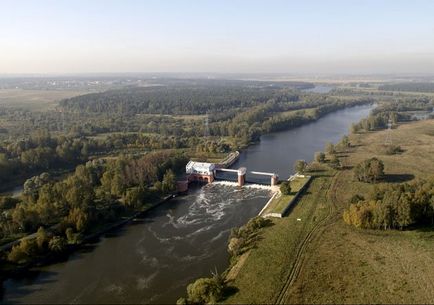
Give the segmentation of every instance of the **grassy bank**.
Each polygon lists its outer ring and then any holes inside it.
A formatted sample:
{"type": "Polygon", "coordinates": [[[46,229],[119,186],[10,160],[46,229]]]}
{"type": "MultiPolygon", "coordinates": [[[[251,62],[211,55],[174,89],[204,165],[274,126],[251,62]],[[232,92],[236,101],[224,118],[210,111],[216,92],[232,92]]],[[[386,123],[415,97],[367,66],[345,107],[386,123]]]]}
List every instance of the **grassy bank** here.
{"type": "Polygon", "coordinates": [[[235,278],[230,284],[238,288],[239,292],[229,297],[225,302],[232,303],[269,303],[276,300],[282,286],[290,274],[293,263],[299,252],[299,247],[304,239],[309,238],[309,233],[313,228],[330,214],[330,208],[328,204],[321,199],[325,197],[331,181],[330,177],[334,175],[334,171],[323,168],[321,172],[311,173],[314,177],[306,193],[295,205],[291,212],[287,217],[280,219],[273,219],[273,225],[265,229],[255,249],[251,250],[247,258],[239,261],[242,266],[236,266],[237,272],[230,275],[235,278]],[[301,222],[296,220],[301,218],[301,222]]]}
{"type": "Polygon", "coordinates": [[[397,303],[434,303],[434,269],[426,267],[434,265],[434,228],[416,228],[405,231],[384,231],[362,230],[344,224],[341,211],[349,205],[350,198],[355,194],[366,195],[381,184],[398,183],[434,174],[434,120],[403,124],[393,131],[393,142],[401,146],[403,153],[394,155],[387,155],[383,144],[387,131],[351,135],[352,148],[338,154],[344,169],[335,171],[325,167],[312,174],[314,178],[305,194],[298,202],[288,217],[273,220],[274,225],[264,229],[261,240],[236,269],[236,275],[232,274],[231,284],[239,291],[226,299],[227,303],[397,303]],[[386,176],[384,180],[374,185],[353,181],[352,167],[361,161],[375,156],[384,161],[386,176]]]}
{"type": "Polygon", "coordinates": [[[292,202],[297,194],[304,186],[309,180],[309,177],[295,176],[293,180],[290,181],[291,193],[286,195],[281,193],[275,196],[267,207],[263,212],[262,215],[266,215],[270,213],[283,214],[284,212],[292,202]]]}

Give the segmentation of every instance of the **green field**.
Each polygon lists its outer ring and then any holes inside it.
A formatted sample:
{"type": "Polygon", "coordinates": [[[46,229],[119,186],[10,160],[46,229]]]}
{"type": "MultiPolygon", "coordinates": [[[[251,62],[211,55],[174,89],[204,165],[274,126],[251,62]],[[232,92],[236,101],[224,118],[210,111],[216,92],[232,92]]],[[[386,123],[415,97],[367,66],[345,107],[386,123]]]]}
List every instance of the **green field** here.
{"type": "Polygon", "coordinates": [[[230,278],[230,285],[236,287],[239,291],[226,299],[227,303],[406,303],[434,303],[434,268],[429,267],[434,265],[434,228],[429,227],[403,231],[360,230],[345,224],[342,219],[342,212],[349,204],[350,198],[355,194],[366,195],[379,185],[387,183],[397,183],[434,174],[434,119],[400,125],[397,129],[393,130],[393,142],[401,146],[405,152],[398,155],[387,155],[383,153],[386,131],[350,135],[352,148],[339,153],[340,159],[344,166],[344,170],[334,171],[325,167],[312,174],[314,178],[305,193],[288,216],[281,219],[273,219],[274,225],[264,229],[256,248],[250,251],[236,267],[230,278]],[[353,179],[352,167],[361,161],[374,156],[384,161],[386,176],[384,180],[376,185],[358,182],[353,179]]]}
{"type": "Polygon", "coordinates": [[[13,89],[0,89],[0,106],[6,107],[23,108],[30,110],[49,110],[54,108],[60,100],[83,94],[88,93],[87,91],[69,90],[35,90],[13,89]]]}

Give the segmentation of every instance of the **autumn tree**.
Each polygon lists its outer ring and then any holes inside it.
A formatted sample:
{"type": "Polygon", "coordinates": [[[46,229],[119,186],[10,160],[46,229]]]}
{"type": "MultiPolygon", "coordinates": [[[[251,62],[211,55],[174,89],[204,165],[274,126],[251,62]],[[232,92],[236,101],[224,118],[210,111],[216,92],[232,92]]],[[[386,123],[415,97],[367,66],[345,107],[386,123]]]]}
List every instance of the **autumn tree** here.
{"type": "Polygon", "coordinates": [[[355,178],[359,181],[371,183],[374,183],[379,179],[384,176],[384,163],[380,160],[374,157],[366,160],[358,164],[354,169],[354,174],[355,178]]]}

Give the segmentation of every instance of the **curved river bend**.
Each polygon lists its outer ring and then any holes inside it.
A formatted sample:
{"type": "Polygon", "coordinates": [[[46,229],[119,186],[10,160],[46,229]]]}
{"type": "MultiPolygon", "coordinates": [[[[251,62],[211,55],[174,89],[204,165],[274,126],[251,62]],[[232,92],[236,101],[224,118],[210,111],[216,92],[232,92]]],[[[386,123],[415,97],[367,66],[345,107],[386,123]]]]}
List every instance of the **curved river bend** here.
{"type": "MultiPolygon", "coordinates": [[[[185,294],[186,285],[198,277],[208,276],[216,268],[220,273],[228,266],[228,255],[226,251],[227,240],[232,227],[243,225],[250,218],[256,215],[271,195],[269,190],[247,187],[241,189],[219,183],[190,190],[188,195],[177,198],[155,209],[147,215],[143,222],[125,226],[114,234],[104,237],[89,249],[80,251],[71,255],[68,261],[41,268],[36,268],[25,278],[6,280],[3,285],[2,302],[7,303],[172,303],[185,294]]],[[[350,124],[368,115],[373,106],[359,106],[335,112],[324,117],[315,122],[291,130],[263,136],[260,143],[252,146],[242,152],[240,158],[233,167],[245,166],[250,170],[277,172],[281,178],[287,178],[292,170],[292,166],[297,159],[311,160],[315,151],[322,151],[326,142],[336,142],[348,131],[350,124]]]]}

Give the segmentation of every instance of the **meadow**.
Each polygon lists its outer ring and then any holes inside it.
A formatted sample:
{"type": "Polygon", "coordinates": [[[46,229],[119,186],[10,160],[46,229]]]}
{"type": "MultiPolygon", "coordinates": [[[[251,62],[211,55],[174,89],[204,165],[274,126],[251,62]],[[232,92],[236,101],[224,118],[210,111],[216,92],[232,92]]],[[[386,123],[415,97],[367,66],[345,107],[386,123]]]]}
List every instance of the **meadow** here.
{"type": "Polygon", "coordinates": [[[358,194],[365,196],[383,184],[398,183],[434,175],[434,119],[416,122],[401,124],[392,131],[393,144],[401,146],[402,154],[386,155],[384,144],[387,131],[370,132],[350,135],[351,147],[337,152],[342,165],[341,170],[334,170],[323,164],[310,174],[315,177],[306,192],[286,218],[273,220],[273,225],[264,229],[259,242],[243,261],[242,266],[237,266],[237,274],[231,278],[230,284],[238,289],[236,293],[226,299],[227,303],[419,303],[434,303],[434,269],[428,267],[434,265],[434,227],[416,227],[402,231],[361,230],[345,224],[342,218],[343,211],[350,203],[351,196],[358,194]],[[370,184],[354,181],[352,168],[361,161],[374,156],[382,160],[385,165],[385,177],[381,182],[370,184]]]}

